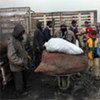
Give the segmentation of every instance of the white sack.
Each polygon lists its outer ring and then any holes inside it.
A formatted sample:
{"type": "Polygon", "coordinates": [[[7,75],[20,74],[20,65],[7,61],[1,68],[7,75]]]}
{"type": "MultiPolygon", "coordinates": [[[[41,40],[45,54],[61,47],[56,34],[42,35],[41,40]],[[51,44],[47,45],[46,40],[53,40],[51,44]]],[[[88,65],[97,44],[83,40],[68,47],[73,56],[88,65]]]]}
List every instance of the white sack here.
{"type": "Polygon", "coordinates": [[[83,50],[75,45],[63,39],[59,38],[53,38],[49,40],[49,41],[44,44],[44,46],[45,46],[47,51],[54,52],[62,52],[68,54],[82,54],[83,52],[83,50]]]}
{"type": "Polygon", "coordinates": [[[80,47],[79,46],[79,42],[76,38],[76,46],[80,47]]]}

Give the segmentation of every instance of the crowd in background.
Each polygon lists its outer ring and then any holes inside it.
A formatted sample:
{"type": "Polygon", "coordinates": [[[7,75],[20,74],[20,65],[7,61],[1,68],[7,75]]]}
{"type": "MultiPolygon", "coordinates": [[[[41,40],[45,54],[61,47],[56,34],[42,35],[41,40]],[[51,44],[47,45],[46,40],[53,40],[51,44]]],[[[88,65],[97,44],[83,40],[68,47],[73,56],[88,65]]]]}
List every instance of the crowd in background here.
{"type": "MultiPolygon", "coordinates": [[[[52,26],[52,22],[48,21],[47,24],[46,28],[43,29],[42,27],[42,23],[40,22],[39,21],[37,25],[40,23],[41,25],[41,31],[37,26],[37,31],[38,29],[37,33],[38,35],[37,37],[33,36],[35,37],[33,38],[37,40],[33,42],[38,44],[34,47],[39,49],[36,50],[36,52],[40,50],[41,51],[42,51],[44,50],[40,48],[44,46],[42,45],[49,40],[49,39],[53,37],[58,38],[56,37],[61,38],[62,38],[78,46],[84,50],[84,54],[88,57],[89,67],[88,69],[94,72],[97,77],[99,76],[100,70],[99,65],[100,67],[99,58],[100,54],[99,56],[100,49],[97,48],[99,48],[99,44],[100,40],[99,41],[100,33],[100,28],[99,24],[98,26],[92,26],[90,22],[86,21],[85,20],[84,25],[80,31],[78,27],[77,26],[77,21],[73,20],[72,20],[70,28],[69,26],[68,28],[65,22],[62,22],[60,25],[60,29],[55,31],[55,32],[52,37],[51,33],[52,29],[51,30],[52,26]],[[49,27],[49,22],[51,23],[49,27]],[[41,39],[44,41],[41,42],[41,39]],[[39,33],[40,31],[42,32],[40,33],[39,33]],[[44,35],[44,39],[43,37],[44,35]],[[40,36],[41,38],[40,40],[40,36]]],[[[35,60],[41,62],[40,57],[39,56],[39,59],[37,59],[35,60]]],[[[38,52],[37,54],[39,54],[38,52]]],[[[42,52],[41,53],[42,55],[42,52]]]]}

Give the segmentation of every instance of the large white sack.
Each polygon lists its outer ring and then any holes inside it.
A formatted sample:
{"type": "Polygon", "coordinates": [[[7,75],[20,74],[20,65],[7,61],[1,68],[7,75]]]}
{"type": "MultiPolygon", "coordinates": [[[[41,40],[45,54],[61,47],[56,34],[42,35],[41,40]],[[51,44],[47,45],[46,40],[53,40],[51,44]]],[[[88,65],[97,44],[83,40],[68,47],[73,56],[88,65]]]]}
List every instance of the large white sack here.
{"type": "Polygon", "coordinates": [[[83,50],[75,45],[63,39],[59,38],[51,38],[49,41],[44,44],[44,46],[45,46],[47,51],[54,52],[58,51],[56,52],[62,52],[68,54],[82,54],[83,52],[83,50]]]}

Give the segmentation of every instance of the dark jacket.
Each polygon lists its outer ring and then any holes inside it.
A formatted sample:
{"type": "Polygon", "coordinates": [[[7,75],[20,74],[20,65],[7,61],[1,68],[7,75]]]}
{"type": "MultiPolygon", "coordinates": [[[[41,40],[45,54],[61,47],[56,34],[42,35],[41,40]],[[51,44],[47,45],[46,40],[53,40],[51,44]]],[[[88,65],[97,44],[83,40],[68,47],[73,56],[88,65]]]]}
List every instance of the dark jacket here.
{"type": "Polygon", "coordinates": [[[76,38],[77,40],[78,38],[77,34],[78,32],[78,28],[76,27],[70,26],[69,30],[71,30],[74,34],[76,38]]]}
{"type": "Polygon", "coordinates": [[[22,45],[22,41],[19,40],[20,35],[20,33],[21,35],[24,30],[25,29],[21,26],[23,25],[18,24],[20,25],[16,25],[13,32],[11,37],[9,38],[7,48],[7,53],[9,61],[11,71],[14,72],[18,72],[24,70],[27,65],[28,61],[27,60],[27,55],[28,55],[24,48],[23,43],[22,45]]]}
{"type": "Polygon", "coordinates": [[[45,28],[44,28],[43,32],[45,40],[46,43],[51,37],[51,30],[47,27],[45,28]]]}
{"type": "Polygon", "coordinates": [[[38,52],[43,50],[43,46],[45,42],[43,33],[42,32],[41,26],[37,25],[37,28],[34,33],[33,44],[33,48],[35,52],[38,52]]]}

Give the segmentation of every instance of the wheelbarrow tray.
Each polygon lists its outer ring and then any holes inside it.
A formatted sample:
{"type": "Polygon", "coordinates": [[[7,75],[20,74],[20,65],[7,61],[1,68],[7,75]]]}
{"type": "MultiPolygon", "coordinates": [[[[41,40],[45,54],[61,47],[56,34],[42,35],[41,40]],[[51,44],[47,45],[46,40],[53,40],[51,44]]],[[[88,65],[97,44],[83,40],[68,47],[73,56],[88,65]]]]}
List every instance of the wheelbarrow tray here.
{"type": "Polygon", "coordinates": [[[45,51],[44,51],[42,56],[42,60],[40,64],[36,69],[35,72],[39,72],[49,75],[62,75],[71,74],[79,72],[86,70],[88,65],[87,60],[87,58],[83,55],[73,55],[69,54],[57,53],[52,53],[45,51]]]}

